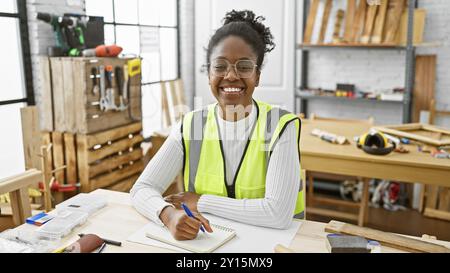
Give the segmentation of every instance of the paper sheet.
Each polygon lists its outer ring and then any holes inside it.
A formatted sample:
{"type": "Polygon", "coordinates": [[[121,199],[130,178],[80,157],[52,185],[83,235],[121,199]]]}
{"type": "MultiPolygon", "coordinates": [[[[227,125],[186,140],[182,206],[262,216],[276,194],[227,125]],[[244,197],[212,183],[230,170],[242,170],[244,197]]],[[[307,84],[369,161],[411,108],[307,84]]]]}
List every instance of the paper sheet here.
{"type": "MultiPolygon", "coordinates": [[[[216,250],[215,253],[273,253],[275,245],[278,244],[289,246],[302,223],[299,221],[293,221],[288,229],[283,229],[285,230],[261,227],[240,223],[209,214],[203,214],[203,216],[213,223],[231,228],[236,230],[236,237],[216,250]]],[[[127,240],[132,242],[160,247],[182,252],[186,252],[188,251],[149,238],[145,236],[146,226],[145,226],[130,236],[127,240]]]]}

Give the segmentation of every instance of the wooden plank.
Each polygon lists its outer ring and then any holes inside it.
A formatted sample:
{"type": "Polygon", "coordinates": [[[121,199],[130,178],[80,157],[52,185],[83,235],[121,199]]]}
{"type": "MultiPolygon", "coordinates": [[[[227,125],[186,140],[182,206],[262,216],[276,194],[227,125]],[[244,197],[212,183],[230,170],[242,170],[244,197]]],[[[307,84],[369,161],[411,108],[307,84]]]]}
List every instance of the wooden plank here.
{"type": "Polygon", "coordinates": [[[359,208],[360,206],[360,204],[355,202],[348,201],[337,199],[332,198],[314,197],[314,203],[319,203],[335,205],[351,207],[355,208],[359,208]]]}
{"type": "MultiPolygon", "coordinates": [[[[52,140],[53,162],[53,169],[56,169],[61,167],[65,165],[64,156],[64,146],[63,133],[59,132],[52,132],[52,140]]],[[[65,183],[65,171],[64,169],[60,169],[60,170],[54,173],[55,178],[58,182],[62,184],[65,183]]]]}
{"type": "Polygon", "coordinates": [[[334,29],[333,34],[333,43],[338,43],[342,42],[341,35],[340,36],[342,23],[345,14],[344,10],[340,9],[339,9],[336,14],[334,29]]]}
{"type": "Polygon", "coordinates": [[[89,147],[87,140],[87,135],[79,134],[76,136],[77,150],[77,159],[78,175],[80,183],[80,188],[81,192],[90,192],[91,190],[91,186],[89,182],[89,166],[88,157],[90,145],[89,147]]]}
{"type": "MultiPolygon", "coordinates": [[[[413,44],[418,45],[422,44],[425,26],[426,16],[426,9],[415,9],[414,11],[413,44]]],[[[402,15],[399,30],[397,33],[396,42],[397,44],[406,45],[407,41],[408,18],[408,10],[405,10],[402,15]]]]}
{"type": "Polygon", "coordinates": [[[137,161],[143,157],[143,153],[141,148],[138,148],[129,153],[128,151],[121,155],[117,155],[104,159],[102,159],[100,163],[94,165],[90,165],[89,170],[89,177],[91,178],[103,173],[114,170],[121,165],[127,164],[131,161],[137,161]]]}
{"type": "Polygon", "coordinates": [[[440,219],[450,221],[450,212],[446,211],[443,211],[429,208],[425,208],[424,215],[428,217],[440,219]]]}
{"type": "Polygon", "coordinates": [[[39,126],[40,130],[49,131],[53,131],[54,129],[53,105],[52,84],[51,74],[50,61],[48,57],[41,56],[37,56],[38,60],[39,67],[37,77],[39,85],[38,84],[38,89],[40,93],[40,103],[37,103],[38,107],[39,115],[39,126]]]}
{"type": "Polygon", "coordinates": [[[365,44],[368,44],[372,35],[373,30],[375,22],[375,20],[378,10],[378,5],[370,5],[368,8],[363,33],[361,38],[361,42],[365,44]]]}
{"type": "Polygon", "coordinates": [[[170,92],[171,94],[173,105],[173,111],[172,124],[173,124],[179,121],[183,115],[186,109],[185,110],[186,105],[182,102],[182,99],[179,93],[180,93],[179,87],[176,82],[181,80],[176,80],[174,81],[169,81],[170,92]]]}
{"type": "Polygon", "coordinates": [[[91,187],[92,189],[103,188],[107,187],[116,183],[128,177],[138,173],[142,172],[144,166],[142,161],[138,161],[133,164],[127,166],[115,171],[101,176],[99,176],[90,180],[91,187]]]}
{"type": "Polygon", "coordinates": [[[322,18],[322,20],[318,42],[319,44],[324,43],[326,31],[327,31],[328,23],[332,7],[332,0],[326,0],[325,6],[322,18]]]}
{"type": "Polygon", "coordinates": [[[76,75],[72,67],[72,62],[73,64],[72,58],[62,58],[62,72],[63,79],[64,97],[65,119],[65,131],[72,132],[76,131],[76,126],[75,117],[78,113],[76,111],[77,107],[75,107],[75,97],[79,96],[78,90],[74,90],[74,78],[78,78],[78,72],[76,75]],[[77,92],[77,94],[74,93],[77,92]]]}
{"type": "Polygon", "coordinates": [[[386,15],[388,4],[388,0],[380,0],[381,2],[377,16],[375,21],[375,25],[372,37],[371,38],[371,43],[376,44],[380,44],[383,40],[383,32],[385,24],[386,19],[386,15]]]}
{"type": "MultiPolygon", "coordinates": [[[[437,140],[430,137],[424,136],[418,134],[407,132],[407,130],[404,130],[405,125],[400,125],[398,126],[376,126],[374,127],[376,130],[397,136],[408,138],[412,140],[417,140],[417,141],[436,146],[441,146],[450,145],[450,140],[446,139],[441,140],[437,140]]],[[[437,131],[431,130],[432,126],[422,126],[422,125],[414,130],[421,130],[425,132],[436,132],[441,134],[450,135],[450,131],[442,130],[437,131]]]]}
{"type": "Polygon", "coordinates": [[[43,186],[44,204],[43,204],[46,212],[48,212],[52,209],[51,192],[49,185],[50,182],[52,177],[52,167],[50,163],[48,162],[52,162],[51,157],[51,149],[52,145],[50,142],[49,144],[45,146],[41,146],[41,153],[42,157],[41,158],[42,174],[43,186]]]}
{"type": "Polygon", "coordinates": [[[413,122],[420,122],[420,112],[425,110],[429,110],[430,104],[433,99],[435,95],[436,73],[437,59],[437,55],[417,55],[415,61],[416,59],[415,72],[415,80],[413,94],[413,109],[412,118],[413,122]]]}
{"type": "Polygon", "coordinates": [[[450,249],[446,247],[428,242],[423,241],[399,235],[391,233],[363,227],[359,227],[357,226],[336,221],[330,221],[325,228],[325,232],[346,234],[364,237],[364,238],[377,241],[384,245],[396,248],[407,251],[416,252],[441,253],[450,253],[450,249]]]}
{"type": "Polygon", "coordinates": [[[63,137],[64,137],[65,160],[66,170],[66,184],[75,184],[78,182],[77,171],[76,152],[76,148],[75,135],[70,133],[64,133],[63,137]]]}
{"type": "Polygon", "coordinates": [[[352,31],[352,37],[351,42],[356,43],[358,43],[360,38],[361,33],[364,26],[366,10],[367,5],[366,1],[362,0],[360,0],[359,3],[356,13],[354,21],[354,23],[352,31]]]}
{"type": "Polygon", "coordinates": [[[186,105],[185,91],[184,88],[183,80],[182,79],[178,79],[174,82],[176,83],[176,88],[177,92],[176,92],[178,99],[178,100],[182,105],[186,105]]]}
{"type": "Polygon", "coordinates": [[[140,174],[138,174],[127,178],[111,186],[108,186],[107,189],[110,190],[124,192],[129,192],[137,180],[140,174]]]}
{"type": "Polygon", "coordinates": [[[362,196],[360,204],[360,208],[358,216],[358,226],[364,226],[365,221],[366,222],[368,214],[368,209],[369,189],[369,181],[368,179],[364,179],[363,184],[363,189],[362,196]]]}
{"type": "Polygon", "coordinates": [[[308,206],[307,209],[308,214],[320,215],[332,217],[332,218],[345,219],[353,221],[358,221],[358,217],[356,214],[346,213],[334,210],[325,209],[313,207],[308,206]]]}
{"type": "Polygon", "coordinates": [[[140,143],[144,140],[143,136],[139,135],[134,135],[132,139],[126,138],[122,139],[118,141],[114,142],[110,145],[103,146],[102,148],[93,151],[89,151],[88,154],[88,163],[90,164],[97,160],[101,159],[105,157],[116,153],[120,151],[123,151],[140,143]]]}
{"type": "Polygon", "coordinates": [[[344,42],[351,42],[352,40],[352,33],[355,16],[356,2],[356,0],[347,0],[347,6],[345,20],[345,25],[344,36],[343,38],[344,42]]]}
{"type": "Polygon", "coordinates": [[[21,117],[22,133],[24,153],[25,164],[25,168],[28,169],[34,168],[39,170],[41,169],[39,156],[41,143],[38,114],[38,108],[35,106],[28,106],[20,109],[21,113],[21,117]]]}
{"type": "Polygon", "coordinates": [[[396,35],[399,28],[401,17],[402,14],[405,6],[405,0],[390,0],[389,2],[388,13],[388,20],[386,24],[386,33],[385,37],[384,42],[389,44],[395,42],[396,35]]]}
{"type": "Polygon", "coordinates": [[[312,0],[308,15],[307,21],[304,32],[303,41],[304,44],[310,44],[311,42],[315,22],[319,4],[321,2],[318,0],[312,0]]]}
{"type": "Polygon", "coordinates": [[[22,207],[20,203],[20,191],[18,190],[14,190],[16,191],[9,192],[10,201],[12,212],[14,226],[18,226],[24,223],[24,219],[22,213],[22,207]]]}
{"type": "Polygon", "coordinates": [[[445,187],[440,187],[439,194],[438,210],[445,211],[450,211],[450,193],[449,188],[445,187]]]}
{"type": "Polygon", "coordinates": [[[112,141],[126,137],[130,134],[137,133],[138,133],[143,130],[142,129],[142,123],[140,122],[136,122],[138,123],[133,123],[128,125],[117,128],[112,129],[102,132],[89,135],[86,135],[87,143],[88,146],[91,147],[98,144],[103,144],[109,142],[107,141],[112,141]]]}
{"type": "Polygon", "coordinates": [[[53,102],[54,116],[54,130],[57,131],[62,132],[66,131],[65,116],[65,112],[64,80],[62,72],[63,70],[62,62],[61,58],[50,58],[52,75],[53,102]]]}
{"type": "Polygon", "coordinates": [[[85,62],[72,61],[73,71],[77,71],[77,73],[74,77],[73,82],[73,86],[75,93],[74,100],[74,104],[76,111],[74,120],[75,124],[75,128],[70,133],[87,132],[87,122],[85,118],[86,116],[86,109],[85,105],[87,104],[86,88],[87,84],[85,79],[84,79],[79,75],[85,75],[85,66],[86,68],[85,62]]]}
{"type": "Polygon", "coordinates": [[[6,193],[17,190],[21,188],[27,187],[35,183],[39,182],[42,177],[42,172],[36,169],[30,169],[20,174],[0,179],[0,194],[6,193]]]}
{"type": "Polygon", "coordinates": [[[163,118],[162,119],[163,123],[162,124],[163,128],[166,128],[170,126],[171,124],[171,118],[169,102],[168,100],[169,100],[167,93],[166,82],[162,82],[160,83],[161,89],[162,111],[163,118]]]}

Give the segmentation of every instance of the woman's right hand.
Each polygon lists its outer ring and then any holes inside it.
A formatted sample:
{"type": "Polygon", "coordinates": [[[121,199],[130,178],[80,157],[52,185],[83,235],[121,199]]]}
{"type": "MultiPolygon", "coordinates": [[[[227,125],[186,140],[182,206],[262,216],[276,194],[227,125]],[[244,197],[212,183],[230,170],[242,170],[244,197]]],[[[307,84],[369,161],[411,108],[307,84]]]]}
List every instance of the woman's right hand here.
{"type": "Polygon", "coordinates": [[[161,220],[169,230],[174,238],[177,240],[188,240],[195,239],[200,229],[201,225],[203,225],[207,232],[212,232],[210,225],[208,220],[199,214],[195,214],[195,218],[189,217],[183,210],[179,210],[174,208],[170,206],[166,206],[159,215],[161,220]]]}

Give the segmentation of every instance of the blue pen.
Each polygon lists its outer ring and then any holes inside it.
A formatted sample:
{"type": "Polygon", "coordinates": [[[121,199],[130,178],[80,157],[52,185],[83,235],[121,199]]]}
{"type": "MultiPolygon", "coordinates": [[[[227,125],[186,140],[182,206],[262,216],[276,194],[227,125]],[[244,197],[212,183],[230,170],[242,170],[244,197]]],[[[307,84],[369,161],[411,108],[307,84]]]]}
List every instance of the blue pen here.
{"type": "MultiPolygon", "coordinates": [[[[195,218],[194,216],[188,207],[183,203],[181,205],[184,210],[189,217],[195,218]]],[[[200,228],[200,229],[202,232],[206,232],[205,231],[203,227],[202,225],[200,228]]]]}

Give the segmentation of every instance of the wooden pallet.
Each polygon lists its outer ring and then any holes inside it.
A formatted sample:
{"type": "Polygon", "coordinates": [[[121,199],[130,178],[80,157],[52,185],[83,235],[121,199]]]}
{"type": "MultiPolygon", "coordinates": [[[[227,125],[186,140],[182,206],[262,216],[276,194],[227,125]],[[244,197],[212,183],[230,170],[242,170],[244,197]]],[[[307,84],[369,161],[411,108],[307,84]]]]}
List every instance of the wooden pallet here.
{"type": "Polygon", "coordinates": [[[450,188],[446,187],[442,187],[426,185],[425,190],[426,199],[425,204],[424,215],[428,217],[446,220],[450,222],[450,188]]]}
{"type": "MultiPolygon", "coordinates": [[[[140,73],[129,78],[129,109],[122,111],[111,110],[105,111],[100,110],[99,102],[100,100],[100,90],[97,94],[93,92],[94,88],[92,68],[97,68],[97,83],[100,84],[100,73],[99,67],[109,65],[113,66],[114,72],[116,67],[123,67],[132,59],[110,58],[82,58],[58,57],[56,58],[50,58],[49,64],[42,60],[41,70],[47,68],[50,72],[45,74],[42,81],[47,81],[51,78],[51,92],[52,96],[48,96],[49,91],[46,92],[47,96],[43,97],[43,105],[52,105],[52,113],[50,116],[48,107],[40,109],[41,115],[44,119],[41,123],[45,125],[43,128],[54,128],[50,131],[68,132],[73,133],[89,134],[132,123],[141,120],[142,116],[141,109],[141,77],[140,73]]],[[[114,75],[112,83],[115,99],[115,104],[119,106],[119,92],[116,80],[116,75],[114,75]]]]}
{"type": "Polygon", "coordinates": [[[102,132],[88,135],[77,134],[76,139],[78,173],[82,192],[88,192],[100,188],[104,188],[121,191],[129,191],[136,180],[144,168],[143,157],[143,153],[140,145],[143,140],[141,133],[142,129],[142,123],[137,122],[131,124],[102,132]]]}

